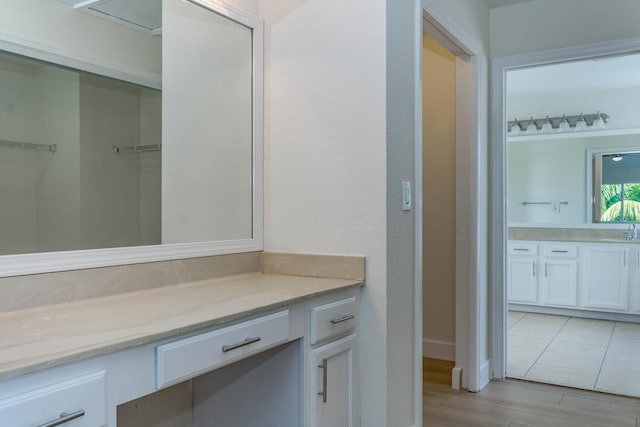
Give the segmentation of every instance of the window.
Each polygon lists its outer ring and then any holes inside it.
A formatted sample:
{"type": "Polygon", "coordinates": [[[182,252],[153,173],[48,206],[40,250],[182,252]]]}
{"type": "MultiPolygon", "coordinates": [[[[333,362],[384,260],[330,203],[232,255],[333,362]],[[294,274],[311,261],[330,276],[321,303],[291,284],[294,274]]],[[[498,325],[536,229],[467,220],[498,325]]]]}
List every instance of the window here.
{"type": "Polygon", "coordinates": [[[595,153],[592,158],[593,162],[593,214],[594,222],[610,223],[631,222],[640,222],[640,152],[621,152],[615,153],[608,152],[604,153],[595,153]]]}

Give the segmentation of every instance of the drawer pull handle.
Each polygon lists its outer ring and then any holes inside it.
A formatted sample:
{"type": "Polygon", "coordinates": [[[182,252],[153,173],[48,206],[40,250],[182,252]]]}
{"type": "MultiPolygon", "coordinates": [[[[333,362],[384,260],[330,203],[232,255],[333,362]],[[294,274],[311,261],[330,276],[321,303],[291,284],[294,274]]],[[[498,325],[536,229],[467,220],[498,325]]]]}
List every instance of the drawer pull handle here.
{"type": "Polygon", "coordinates": [[[529,250],[530,249],[522,248],[515,248],[512,250],[517,251],[523,251],[528,252],[529,250]]]}
{"type": "Polygon", "coordinates": [[[85,410],[80,410],[73,413],[64,413],[66,412],[61,413],[59,418],[53,421],[48,422],[39,426],[40,427],[55,427],[76,419],[81,417],[85,415],[85,410]]]}
{"type": "Polygon", "coordinates": [[[242,341],[241,342],[230,345],[223,345],[221,350],[225,353],[254,343],[258,342],[262,339],[258,336],[258,337],[251,338],[247,338],[242,341]]]}
{"type": "Polygon", "coordinates": [[[355,318],[355,315],[351,314],[353,315],[345,315],[335,319],[331,319],[330,322],[335,325],[355,318]]]}
{"type": "Polygon", "coordinates": [[[553,250],[550,252],[557,253],[568,253],[568,250],[553,250]]]}
{"type": "Polygon", "coordinates": [[[327,379],[328,359],[324,358],[319,366],[317,367],[323,370],[322,389],[322,391],[318,392],[318,396],[319,395],[323,397],[323,403],[327,403],[327,379]]]}

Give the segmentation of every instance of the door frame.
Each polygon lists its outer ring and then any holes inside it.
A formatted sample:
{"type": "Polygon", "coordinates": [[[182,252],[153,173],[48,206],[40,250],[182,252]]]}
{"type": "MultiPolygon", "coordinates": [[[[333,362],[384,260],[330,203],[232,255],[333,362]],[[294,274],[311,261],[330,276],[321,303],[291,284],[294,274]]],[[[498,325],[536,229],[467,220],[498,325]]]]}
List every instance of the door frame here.
{"type": "Polygon", "coordinates": [[[489,225],[491,232],[490,254],[491,258],[490,272],[491,294],[491,332],[492,378],[503,379],[506,375],[506,343],[507,309],[506,286],[507,206],[507,162],[506,129],[507,125],[506,108],[506,72],[513,69],[614,55],[636,52],[640,52],[640,36],[603,42],[544,50],[509,56],[497,57],[492,60],[491,85],[491,142],[491,221],[489,225]]]}
{"type": "MultiPolygon", "coordinates": [[[[420,20],[426,22],[435,33],[428,33],[458,57],[457,63],[464,61],[464,68],[457,72],[457,89],[456,116],[456,181],[465,190],[456,192],[456,262],[455,307],[456,311],[455,364],[454,373],[461,374],[461,386],[472,391],[480,391],[489,382],[489,365],[487,344],[489,328],[487,310],[488,284],[487,259],[488,234],[486,225],[488,221],[488,104],[488,59],[481,42],[472,37],[437,5],[435,0],[421,0],[420,20]],[[463,94],[465,102],[459,102],[463,94]]],[[[422,243],[421,232],[422,210],[416,213],[416,229],[419,234],[416,238],[416,295],[416,326],[422,325],[422,243]]],[[[422,132],[416,132],[416,185],[422,181],[422,132]]],[[[422,327],[416,327],[416,360],[422,360],[422,327]]],[[[416,405],[422,407],[421,383],[416,388],[416,405]]],[[[420,115],[418,120],[421,125],[422,106],[418,104],[416,110],[420,115]]],[[[422,46],[422,30],[418,44],[422,46]]]]}

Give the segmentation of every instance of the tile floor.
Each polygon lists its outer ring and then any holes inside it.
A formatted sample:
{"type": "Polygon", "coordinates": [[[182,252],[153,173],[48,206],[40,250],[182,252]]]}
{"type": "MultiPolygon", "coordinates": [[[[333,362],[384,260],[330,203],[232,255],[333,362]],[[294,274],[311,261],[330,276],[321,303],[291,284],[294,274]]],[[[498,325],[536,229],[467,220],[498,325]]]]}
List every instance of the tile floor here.
{"type": "Polygon", "coordinates": [[[618,394],[640,397],[640,324],[532,313],[510,311],[508,315],[508,347],[507,352],[508,366],[507,370],[510,377],[618,394]]]}

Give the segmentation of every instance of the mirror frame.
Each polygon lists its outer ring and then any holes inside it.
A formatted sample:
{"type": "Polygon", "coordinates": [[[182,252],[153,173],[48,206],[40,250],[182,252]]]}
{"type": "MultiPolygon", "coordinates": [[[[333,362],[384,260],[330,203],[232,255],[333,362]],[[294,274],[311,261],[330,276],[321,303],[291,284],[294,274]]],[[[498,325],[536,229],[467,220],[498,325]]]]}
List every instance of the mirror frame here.
{"type": "MultiPolygon", "coordinates": [[[[263,128],[264,100],[263,96],[264,26],[263,21],[255,16],[237,8],[216,0],[188,0],[196,5],[201,6],[247,27],[252,29],[253,83],[253,111],[252,184],[253,190],[252,199],[253,237],[247,239],[156,245],[19,254],[0,256],[0,277],[7,277],[52,272],[180,259],[226,254],[259,251],[263,250],[263,170],[263,128]]],[[[128,65],[111,62],[98,57],[79,56],[71,52],[35,41],[0,32],[0,50],[18,54],[53,63],[157,89],[161,88],[161,75],[132,67],[128,65]]]]}

